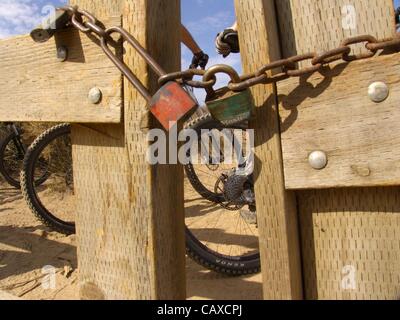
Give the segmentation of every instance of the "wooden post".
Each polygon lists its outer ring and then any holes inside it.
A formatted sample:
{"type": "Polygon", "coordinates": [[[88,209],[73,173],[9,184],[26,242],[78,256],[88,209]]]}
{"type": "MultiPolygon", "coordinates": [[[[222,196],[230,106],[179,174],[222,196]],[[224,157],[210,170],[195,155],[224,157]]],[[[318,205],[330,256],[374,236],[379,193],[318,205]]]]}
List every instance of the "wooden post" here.
{"type": "MultiPolygon", "coordinates": [[[[297,193],[301,220],[301,232],[304,267],[304,278],[306,299],[398,299],[400,292],[399,246],[400,240],[400,219],[399,188],[357,188],[301,191],[297,193]]],[[[393,0],[378,1],[358,0],[345,1],[337,0],[333,1],[329,0],[313,1],[281,0],[276,2],[279,16],[282,46],[285,55],[336,48],[345,37],[366,34],[370,34],[378,38],[392,37],[394,32],[393,0]],[[354,28],[347,28],[342,23],[345,16],[352,13],[356,14],[354,28]],[[344,9],[343,5],[350,6],[344,9]]],[[[338,149],[333,138],[330,146],[320,146],[320,141],[311,135],[303,136],[303,140],[314,142],[316,148],[338,149]]],[[[372,74],[369,82],[380,81],[380,74],[386,72],[383,63],[380,71],[372,74]]],[[[297,119],[301,119],[305,115],[298,111],[297,119]]],[[[366,135],[360,137],[366,141],[370,138],[366,135]]],[[[357,159],[357,153],[347,156],[357,159]]],[[[358,50],[366,50],[361,45],[358,50]]],[[[372,126],[368,129],[372,131],[376,128],[372,126]]],[[[370,143],[367,148],[374,148],[370,143]]],[[[325,127],[320,124],[318,128],[325,127]]]]}
{"type": "MultiPolygon", "coordinates": [[[[299,299],[303,298],[300,253],[295,193],[285,191],[279,128],[278,108],[276,98],[276,87],[272,85],[256,86],[252,91],[256,105],[256,119],[252,126],[255,130],[256,158],[256,166],[255,170],[256,180],[256,197],[263,279],[264,295],[266,299],[299,299]]],[[[235,0],[239,29],[241,49],[244,71],[249,72],[262,65],[280,58],[279,41],[277,25],[273,0],[235,0]]]]}
{"type": "MultiPolygon", "coordinates": [[[[398,204],[399,192],[397,188],[365,188],[339,189],[297,192],[302,244],[301,251],[297,245],[296,209],[293,194],[285,190],[284,170],[282,166],[282,151],[280,142],[278,112],[285,117],[288,111],[276,109],[277,103],[271,87],[261,87],[253,90],[257,106],[256,135],[257,145],[256,154],[259,162],[256,169],[257,180],[256,187],[265,296],[269,298],[301,298],[301,277],[299,259],[296,253],[302,252],[305,297],[311,299],[333,299],[398,298],[399,291],[398,282],[400,273],[397,267],[400,233],[398,229],[400,208],[398,204]]],[[[313,1],[281,0],[275,2],[278,15],[282,56],[287,57],[291,55],[336,48],[345,37],[371,33],[378,38],[391,37],[394,31],[393,4],[391,0],[377,1],[355,0],[351,1],[331,0],[313,1]]],[[[245,71],[252,71],[259,65],[277,57],[276,31],[273,1],[246,1],[236,0],[244,67],[245,71]]],[[[360,45],[352,50],[359,52],[366,49],[360,45]]],[[[302,119],[299,113],[296,119],[302,119]]]]}
{"type": "MultiPolygon", "coordinates": [[[[80,294],[83,299],[185,299],[185,259],[183,193],[183,172],[181,166],[151,166],[145,161],[148,144],[146,137],[146,128],[152,128],[155,124],[146,112],[146,102],[129,83],[125,81],[124,90],[124,113],[125,125],[93,125],[89,127],[76,126],[73,130],[73,148],[74,172],[77,201],[77,224],[80,294]]],[[[180,0],[103,0],[99,1],[83,0],[71,1],[101,18],[123,14],[122,25],[143,44],[168,72],[180,69],[180,47],[179,43],[180,11],[180,0]]],[[[145,63],[133,49],[126,47],[124,59],[144,83],[154,92],[156,78],[145,63]]]]}
{"type": "MultiPolygon", "coordinates": [[[[288,144],[314,144],[316,150],[338,150],[333,138],[330,146],[319,146],[324,139],[317,139],[316,132],[325,128],[322,122],[314,132],[300,132],[301,124],[305,117],[305,107],[320,102],[328,93],[316,99],[312,96],[293,110],[286,110],[287,105],[281,100],[282,108],[277,109],[276,93],[289,95],[288,88],[295,88],[293,79],[276,87],[268,86],[253,89],[257,107],[256,127],[256,177],[256,191],[265,298],[302,298],[302,282],[306,299],[398,299],[400,290],[399,283],[400,271],[399,266],[400,220],[399,189],[394,187],[338,189],[346,183],[336,176],[336,189],[296,191],[297,209],[294,193],[285,190],[292,184],[286,182],[284,174],[289,167],[284,166],[286,159],[282,155],[282,142],[285,156],[296,156],[286,151],[288,144]],[[297,243],[299,226],[301,234],[301,250],[297,243]],[[302,253],[302,269],[301,267],[298,252],[302,253]],[[296,220],[297,210],[300,217],[299,224],[296,220]]],[[[370,34],[379,39],[394,36],[393,0],[378,1],[356,0],[307,0],[303,1],[291,0],[268,1],[264,0],[236,0],[242,56],[245,71],[253,71],[260,65],[279,58],[278,47],[282,50],[282,58],[313,51],[319,52],[335,48],[347,37],[365,34],[370,34]],[[280,42],[276,39],[277,29],[280,33],[280,42]],[[277,11],[278,29],[275,24],[277,11]]],[[[376,81],[392,79],[389,72],[385,71],[385,60],[388,65],[396,62],[396,57],[376,60],[369,68],[372,79],[360,81],[353,88],[367,93],[366,81],[376,81]],[[381,71],[372,71],[382,62],[381,71]]],[[[360,179],[353,179],[353,186],[364,186],[371,182],[360,179]]],[[[367,178],[364,167],[347,168],[367,178]]],[[[322,81],[321,77],[313,76],[308,87],[316,86],[322,81]]],[[[396,100],[397,91],[393,90],[385,108],[390,108],[391,102],[396,100]]],[[[299,92],[305,95],[306,89],[300,86],[297,93],[290,96],[300,101],[299,92]]],[[[317,182],[307,182],[307,173],[305,169],[302,185],[306,186],[317,182]]],[[[364,45],[353,46],[353,51],[357,53],[365,50],[364,45]]],[[[333,183],[317,181],[321,187],[333,183]]],[[[362,143],[371,146],[364,134],[362,143]]],[[[377,126],[372,125],[369,130],[377,130],[377,126]]],[[[300,67],[310,63],[302,62],[300,67]]],[[[348,158],[352,155],[340,155],[348,158]]],[[[345,176],[352,174],[346,171],[345,176]]],[[[357,64],[352,69],[357,70],[357,64]]],[[[347,70],[342,77],[346,77],[347,70]]],[[[308,161],[306,157],[301,161],[308,161]]]]}

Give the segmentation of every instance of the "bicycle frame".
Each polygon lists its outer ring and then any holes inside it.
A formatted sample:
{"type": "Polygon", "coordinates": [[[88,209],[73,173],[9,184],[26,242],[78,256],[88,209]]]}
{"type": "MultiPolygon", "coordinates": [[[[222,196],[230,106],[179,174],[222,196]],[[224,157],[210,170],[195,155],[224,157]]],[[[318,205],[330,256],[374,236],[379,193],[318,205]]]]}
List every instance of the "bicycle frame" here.
{"type": "Polygon", "coordinates": [[[22,132],[20,128],[14,123],[8,123],[6,124],[9,131],[14,133],[15,135],[13,139],[13,142],[15,146],[18,153],[18,156],[22,157],[24,156],[26,152],[26,148],[22,142],[21,140],[22,132]]]}

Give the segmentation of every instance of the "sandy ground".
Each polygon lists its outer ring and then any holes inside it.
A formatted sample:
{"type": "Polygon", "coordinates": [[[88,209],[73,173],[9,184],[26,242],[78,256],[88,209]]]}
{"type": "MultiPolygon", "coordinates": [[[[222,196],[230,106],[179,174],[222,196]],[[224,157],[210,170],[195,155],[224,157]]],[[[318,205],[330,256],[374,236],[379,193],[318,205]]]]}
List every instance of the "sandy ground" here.
{"type": "MultiPolygon", "coordinates": [[[[38,222],[27,207],[19,191],[12,189],[1,181],[0,186],[0,292],[11,294],[24,299],[37,300],[59,300],[78,299],[77,281],[78,271],[76,253],[76,237],[72,235],[67,237],[51,231],[38,222]],[[56,268],[50,271],[56,273],[55,287],[51,288],[52,282],[46,281],[48,272],[45,266],[52,266],[56,268]],[[50,288],[46,288],[46,283],[50,288]]],[[[211,272],[187,259],[187,285],[188,299],[212,299],[233,300],[262,299],[261,275],[236,278],[231,278],[211,272]]],[[[188,209],[192,213],[205,211],[210,214],[218,210],[199,198],[195,193],[189,192],[190,199],[186,199],[188,209]]]]}

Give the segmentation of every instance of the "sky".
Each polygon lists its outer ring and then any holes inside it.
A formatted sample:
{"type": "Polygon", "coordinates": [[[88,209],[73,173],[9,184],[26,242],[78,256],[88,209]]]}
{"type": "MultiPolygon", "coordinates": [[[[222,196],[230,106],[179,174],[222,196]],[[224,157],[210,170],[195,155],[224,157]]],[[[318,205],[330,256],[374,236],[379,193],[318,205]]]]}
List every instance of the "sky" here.
{"type": "MultiPolygon", "coordinates": [[[[221,63],[232,65],[241,74],[241,63],[239,54],[230,55],[226,60],[218,55],[215,50],[214,41],[217,34],[234,23],[235,19],[234,0],[181,0],[182,6],[182,22],[192,34],[204,52],[210,55],[209,66],[221,63]]],[[[0,0],[0,39],[14,35],[29,33],[29,31],[41,21],[43,17],[49,14],[52,7],[61,5],[66,3],[66,0],[0,0]]],[[[182,49],[182,68],[186,69],[190,64],[192,56],[191,52],[183,46],[182,49]]],[[[228,78],[223,76],[219,78],[218,87],[223,85],[227,82],[228,78]]],[[[200,101],[204,100],[204,91],[195,91],[200,101]]],[[[400,0],[394,0],[396,7],[400,6],[400,0]]]]}

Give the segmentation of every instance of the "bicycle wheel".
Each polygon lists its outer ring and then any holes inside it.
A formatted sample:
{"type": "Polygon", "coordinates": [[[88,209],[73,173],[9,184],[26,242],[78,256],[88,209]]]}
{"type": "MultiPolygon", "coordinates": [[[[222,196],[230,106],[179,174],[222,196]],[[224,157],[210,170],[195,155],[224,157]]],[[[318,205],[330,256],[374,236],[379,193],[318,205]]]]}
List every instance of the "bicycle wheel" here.
{"type": "Polygon", "coordinates": [[[21,183],[22,191],[26,201],[31,209],[38,219],[51,229],[67,235],[75,233],[75,202],[73,184],[72,155],[71,138],[70,139],[71,128],[69,124],[61,124],[48,130],[38,137],[29,148],[24,159],[21,175],[21,183]],[[46,164],[47,179],[43,183],[39,185],[35,182],[35,178],[43,169],[43,163],[46,164]]]}
{"type": "MultiPolygon", "coordinates": [[[[202,168],[198,167],[196,168],[194,164],[190,163],[185,166],[185,170],[186,176],[197,193],[201,195],[205,199],[216,203],[220,203],[223,199],[222,195],[214,191],[215,184],[211,182],[203,181],[199,176],[199,172],[206,170],[206,174],[209,174],[214,171],[214,176],[217,176],[216,172],[221,168],[221,164],[211,164],[211,159],[202,159],[209,162],[206,166],[202,168]]],[[[189,122],[184,128],[189,129],[195,130],[198,136],[202,135],[201,134],[201,130],[219,130],[227,129],[219,122],[213,119],[211,115],[207,113],[208,114],[203,114],[189,122]]],[[[245,129],[245,125],[238,125],[232,129],[245,129]]],[[[190,157],[190,153],[188,156],[190,157]]]]}
{"type": "MultiPolygon", "coordinates": [[[[234,176],[233,172],[238,168],[239,163],[223,163],[222,158],[220,163],[209,163],[197,159],[193,160],[193,154],[189,154],[191,161],[185,168],[188,180],[185,184],[185,212],[187,253],[194,260],[207,268],[223,274],[234,275],[252,274],[260,272],[260,260],[255,205],[247,210],[245,205],[229,203],[224,203],[226,187],[227,181],[234,176]]],[[[211,115],[207,115],[194,120],[188,124],[187,128],[195,130],[198,134],[200,145],[207,144],[207,136],[204,140],[204,135],[213,135],[217,130],[220,134],[224,130],[243,131],[243,127],[227,128],[220,123],[212,119],[211,115]]],[[[240,187],[235,186],[232,181],[229,187],[240,191],[240,187]]],[[[204,157],[204,153],[190,151],[196,153],[195,157],[204,157]]],[[[210,155],[206,154],[206,158],[210,155]]]]}
{"type": "Polygon", "coordinates": [[[20,174],[23,164],[24,154],[24,150],[20,148],[23,146],[17,143],[20,141],[16,141],[20,138],[14,132],[10,132],[4,137],[0,143],[0,172],[8,183],[12,186],[18,189],[20,188],[20,174]]]}
{"type": "MultiPolygon", "coordinates": [[[[21,187],[20,180],[20,174],[23,167],[23,162],[27,148],[28,143],[22,140],[22,136],[18,135],[14,132],[9,132],[5,136],[0,143],[0,172],[8,183],[12,186],[18,189],[22,188],[21,187]]],[[[41,170],[37,170],[35,178],[35,183],[38,185],[42,184],[48,177],[46,167],[46,163],[44,159],[40,159],[40,166],[41,170]]]]}

